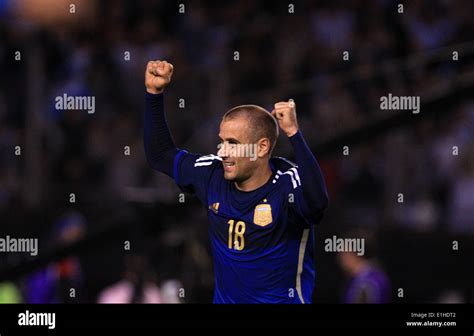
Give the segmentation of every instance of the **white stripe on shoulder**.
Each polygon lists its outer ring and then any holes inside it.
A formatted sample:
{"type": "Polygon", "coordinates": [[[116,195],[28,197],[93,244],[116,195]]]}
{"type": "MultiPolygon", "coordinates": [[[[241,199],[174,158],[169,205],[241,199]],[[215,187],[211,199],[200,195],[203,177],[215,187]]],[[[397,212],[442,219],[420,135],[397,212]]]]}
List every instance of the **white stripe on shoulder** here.
{"type": "Polygon", "coordinates": [[[296,167],[293,167],[283,173],[281,170],[277,170],[277,172],[272,182],[273,184],[277,182],[279,178],[283,175],[289,175],[291,179],[294,190],[295,189],[302,184],[297,170],[296,167]]]}
{"type": "Polygon", "coordinates": [[[299,186],[301,186],[301,181],[297,170],[296,167],[294,167],[289,170],[292,171],[293,171],[295,175],[295,177],[297,181],[299,186]]]}
{"type": "Polygon", "coordinates": [[[204,162],[198,162],[194,164],[194,167],[204,166],[208,166],[213,164],[213,161],[208,161],[204,162]]]}
{"type": "Polygon", "coordinates": [[[283,175],[287,174],[290,175],[292,183],[294,189],[296,189],[298,185],[293,175],[293,172],[289,170],[284,173],[283,174],[283,175]]]}
{"type": "Polygon", "coordinates": [[[222,161],[222,158],[216,155],[212,154],[208,155],[207,155],[199,157],[196,161],[197,162],[201,161],[218,160],[222,161]]]}

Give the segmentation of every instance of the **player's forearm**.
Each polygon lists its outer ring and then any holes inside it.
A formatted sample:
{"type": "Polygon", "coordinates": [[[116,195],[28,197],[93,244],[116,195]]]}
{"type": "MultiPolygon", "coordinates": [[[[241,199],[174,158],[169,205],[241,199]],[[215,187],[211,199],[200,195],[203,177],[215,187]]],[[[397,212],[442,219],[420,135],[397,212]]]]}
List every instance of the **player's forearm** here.
{"type": "Polygon", "coordinates": [[[297,131],[293,136],[289,137],[291,143],[295,154],[295,160],[298,167],[299,176],[301,180],[301,187],[303,192],[305,205],[309,213],[317,213],[325,209],[328,205],[329,200],[326,186],[322,172],[316,159],[303,138],[301,131],[297,131]]]}
{"type": "Polygon", "coordinates": [[[164,173],[171,177],[174,177],[173,171],[174,159],[178,151],[175,145],[168,127],[164,110],[163,94],[153,94],[146,92],[145,95],[144,132],[144,147],[147,160],[150,166],[154,169],[164,173]]]}

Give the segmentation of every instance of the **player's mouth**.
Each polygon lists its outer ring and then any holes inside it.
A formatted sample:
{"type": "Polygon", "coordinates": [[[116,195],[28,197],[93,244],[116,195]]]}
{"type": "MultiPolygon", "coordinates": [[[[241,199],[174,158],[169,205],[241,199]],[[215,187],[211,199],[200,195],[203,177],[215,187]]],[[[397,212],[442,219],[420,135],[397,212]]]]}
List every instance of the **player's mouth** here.
{"type": "Polygon", "coordinates": [[[223,165],[224,169],[226,172],[230,172],[233,171],[233,170],[235,166],[235,162],[223,161],[223,165]]]}

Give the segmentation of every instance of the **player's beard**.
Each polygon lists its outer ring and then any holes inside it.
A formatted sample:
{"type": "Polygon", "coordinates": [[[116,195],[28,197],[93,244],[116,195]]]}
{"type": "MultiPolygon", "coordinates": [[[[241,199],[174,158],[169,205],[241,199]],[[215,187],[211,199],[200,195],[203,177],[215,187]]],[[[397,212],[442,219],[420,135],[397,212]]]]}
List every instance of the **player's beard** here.
{"type": "Polygon", "coordinates": [[[234,161],[234,165],[229,168],[231,169],[226,169],[226,167],[224,167],[224,179],[235,182],[240,183],[245,181],[251,177],[255,169],[252,166],[248,167],[247,166],[244,162],[240,162],[234,161]]]}
{"type": "Polygon", "coordinates": [[[224,178],[227,180],[232,181],[236,181],[239,177],[237,166],[237,164],[236,164],[230,168],[228,168],[224,167],[224,178]]]}

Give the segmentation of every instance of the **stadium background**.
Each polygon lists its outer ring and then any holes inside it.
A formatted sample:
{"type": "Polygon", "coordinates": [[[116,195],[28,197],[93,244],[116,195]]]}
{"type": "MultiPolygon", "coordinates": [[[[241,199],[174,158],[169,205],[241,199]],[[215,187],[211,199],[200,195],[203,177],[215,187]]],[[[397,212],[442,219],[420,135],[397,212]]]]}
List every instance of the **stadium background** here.
{"type": "MultiPolygon", "coordinates": [[[[229,107],[251,102],[268,108],[281,99],[295,98],[300,127],[324,170],[330,194],[330,206],[317,233],[315,303],[341,302],[346,279],[333,253],[324,252],[324,239],[354,227],[363,227],[376,235],[377,255],[393,284],[392,302],[474,302],[473,240],[474,170],[474,103],[471,96],[474,88],[474,3],[468,0],[452,1],[237,1],[78,1],[0,0],[0,237],[40,238],[37,258],[9,252],[0,254],[0,296],[3,302],[34,302],[31,275],[61,260],[72,260],[80,265],[80,275],[73,280],[77,296],[71,299],[65,289],[57,302],[96,302],[102,290],[123,278],[125,264],[147,271],[164,295],[180,287],[186,290],[181,302],[211,302],[213,281],[212,262],[209,252],[205,212],[194,198],[186,196],[184,203],[179,202],[179,191],[170,179],[152,171],[145,162],[142,141],[142,119],[144,104],[143,72],[148,59],[166,59],[176,67],[172,83],[166,91],[166,113],[177,146],[200,153],[216,153],[219,118],[229,107]],[[61,94],[95,96],[96,112],[55,110],[54,99],[61,94]],[[380,110],[380,97],[389,94],[421,97],[421,112],[380,110]],[[295,13],[288,13],[288,3],[294,4],[295,13]],[[343,51],[349,51],[349,60],[343,60],[343,51]],[[15,155],[15,146],[21,146],[21,155],[15,155]],[[130,155],[124,155],[124,146],[130,146],[130,155]],[[459,242],[459,250],[453,250],[453,241],[459,242]],[[343,155],[344,145],[349,147],[349,155],[343,155]],[[70,193],[75,193],[75,203],[70,203],[70,193]],[[403,194],[404,203],[398,203],[399,192],[403,194]],[[15,60],[16,51],[21,51],[21,60],[15,60]],[[404,290],[403,298],[397,295],[399,287],[404,290]],[[149,261],[135,262],[140,255],[149,261]],[[182,2],[186,12],[178,12],[182,2]],[[63,228],[74,228],[64,235],[63,228]],[[453,156],[453,146],[460,152],[453,156]]],[[[280,136],[276,154],[293,158],[286,139],[280,136]]]]}

